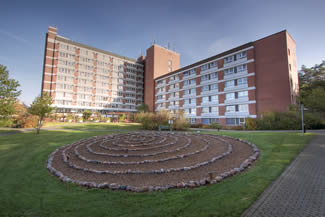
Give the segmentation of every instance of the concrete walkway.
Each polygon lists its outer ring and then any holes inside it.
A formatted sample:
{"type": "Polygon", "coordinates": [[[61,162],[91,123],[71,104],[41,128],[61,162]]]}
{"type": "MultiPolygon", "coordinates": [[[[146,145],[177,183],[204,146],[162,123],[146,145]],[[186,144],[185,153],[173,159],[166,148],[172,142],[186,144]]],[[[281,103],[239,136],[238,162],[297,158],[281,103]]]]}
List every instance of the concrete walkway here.
{"type": "Polygon", "coordinates": [[[242,216],[247,217],[318,217],[325,217],[325,135],[323,132],[319,132],[320,134],[314,137],[310,144],[305,148],[285,171],[260,197],[242,216]]]}

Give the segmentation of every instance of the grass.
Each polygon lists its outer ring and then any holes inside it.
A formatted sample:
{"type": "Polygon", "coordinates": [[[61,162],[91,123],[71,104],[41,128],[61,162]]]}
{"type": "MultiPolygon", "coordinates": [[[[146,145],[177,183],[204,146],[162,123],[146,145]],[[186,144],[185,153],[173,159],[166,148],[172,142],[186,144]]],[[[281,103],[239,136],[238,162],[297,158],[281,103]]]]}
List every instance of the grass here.
{"type": "Polygon", "coordinates": [[[19,130],[16,130],[9,128],[4,130],[2,129],[0,129],[0,134],[3,134],[15,132],[19,132],[19,130]]]}
{"type": "MultiPolygon", "coordinates": [[[[53,216],[57,217],[70,216],[90,216],[94,217],[117,216],[239,216],[246,208],[250,206],[270,183],[278,177],[285,168],[303,148],[306,143],[310,141],[312,135],[307,133],[304,137],[297,133],[274,133],[270,132],[264,133],[224,132],[217,134],[224,134],[248,140],[258,145],[262,153],[260,158],[255,167],[251,168],[246,172],[235,176],[217,184],[193,189],[174,189],[163,192],[137,193],[83,188],[70,184],[63,184],[55,177],[50,175],[46,168],[46,162],[49,154],[57,148],[77,140],[95,135],[107,134],[107,132],[79,131],[44,131],[38,136],[31,132],[0,137],[0,216],[12,217],[17,216],[53,216]]],[[[133,124],[125,128],[134,128],[133,124]]],[[[96,123],[93,128],[99,128],[96,123]]]]}
{"type": "Polygon", "coordinates": [[[141,128],[140,124],[136,123],[82,123],[78,124],[75,124],[66,126],[62,126],[62,128],[66,129],[83,130],[121,130],[125,131],[130,130],[137,130],[141,128]]]}

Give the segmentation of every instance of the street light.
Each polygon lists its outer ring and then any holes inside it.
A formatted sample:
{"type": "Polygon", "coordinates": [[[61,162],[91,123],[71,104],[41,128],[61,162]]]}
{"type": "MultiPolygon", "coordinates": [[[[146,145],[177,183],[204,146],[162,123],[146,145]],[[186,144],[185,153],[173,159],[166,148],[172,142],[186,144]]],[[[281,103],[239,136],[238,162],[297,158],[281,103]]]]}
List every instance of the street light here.
{"type": "Polygon", "coordinates": [[[302,127],[302,135],[304,136],[305,131],[304,116],[304,111],[309,109],[304,108],[304,104],[301,104],[301,113],[302,127]]]}
{"type": "Polygon", "coordinates": [[[304,137],[304,104],[301,104],[301,113],[302,127],[302,134],[304,137]]]}

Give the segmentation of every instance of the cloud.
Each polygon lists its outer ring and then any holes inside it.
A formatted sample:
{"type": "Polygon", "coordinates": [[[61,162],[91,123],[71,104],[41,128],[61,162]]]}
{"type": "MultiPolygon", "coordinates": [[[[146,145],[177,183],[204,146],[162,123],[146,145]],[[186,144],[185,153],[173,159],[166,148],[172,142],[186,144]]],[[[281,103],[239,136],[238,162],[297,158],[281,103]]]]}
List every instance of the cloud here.
{"type": "Polygon", "coordinates": [[[0,34],[4,35],[14,40],[18,41],[22,43],[30,45],[28,44],[30,44],[29,41],[20,36],[16,35],[5,30],[1,30],[0,28],[0,34]]]}

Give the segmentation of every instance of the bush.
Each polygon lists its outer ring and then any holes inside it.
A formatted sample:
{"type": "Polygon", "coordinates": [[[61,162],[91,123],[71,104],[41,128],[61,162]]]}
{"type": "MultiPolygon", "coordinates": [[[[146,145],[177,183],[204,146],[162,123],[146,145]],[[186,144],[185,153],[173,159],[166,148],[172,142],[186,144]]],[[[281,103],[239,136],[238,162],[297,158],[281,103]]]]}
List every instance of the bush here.
{"type": "Polygon", "coordinates": [[[14,122],[10,119],[2,119],[4,120],[0,120],[0,127],[12,127],[13,123],[14,122]]]}
{"type": "MultiPolygon", "coordinates": [[[[160,125],[169,125],[168,120],[172,119],[171,118],[170,113],[167,111],[160,111],[155,113],[149,112],[141,112],[136,114],[134,118],[135,122],[141,123],[143,129],[152,130],[157,130],[160,125]]],[[[189,123],[185,117],[184,113],[179,113],[171,126],[173,129],[178,130],[184,130],[188,128],[190,126],[189,123]]]]}
{"type": "Polygon", "coordinates": [[[14,123],[14,127],[21,128],[35,128],[39,120],[37,116],[29,114],[30,113],[25,113],[20,115],[19,115],[15,117],[14,123]]]}
{"type": "MultiPolygon", "coordinates": [[[[299,111],[290,111],[288,112],[268,112],[263,114],[263,117],[255,119],[247,118],[246,121],[246,128],[249,130],[254,130],[254,128],[260,130],[301,130],[301,115],[299,111]]],[[[325,125],[317,114],[309,113],[304,113],[304,121],[306,129],[320,129],[325,128],[325,125]]]]}
{"type": "Polygon", "coordinates": [[[245,128],[248,130],[256,130],[257,128],[257,119],[253,118],[246,118],[245,123],[245,128]]]}
{"type": "Polygon", "coordinates": [[[189,128],[190,126],[189,122],[186,118],[184,112],[179,112],[176,116],[172,125],[172,128],[176,130],[185,130],[189,128]]]}
{"type": "Polygon", "coordinates": [[[310,113],[306,113],[304,114],[304,118],[305,128],[308,129],[323,129],[325,128],[325,124],[323,121],[322,123],[321,117],[320,119],[317,115],[310,113]]]}
{"type": "Polygon", "coordinates": [[[301,120],[299,116],[299,113],[291,111],[289,112],[270,112],[264,113],[262,118],[259,118],[255,121],[257,121],[257,127],[255,127],[259,130],[297,130],[301,129],[301,120]]]}
{"type": "Polygon", "coordinates": [[[195,124],[191,124],[190,127],[193,128],[203,128],[203,124],[201,123],[197,123],[195,124]]]}
{"type": "Polygon", "coordinates": [[[119,121],[124,122],[126,117],[126,115],[125,114],[121,114],[119,117],[119,121]]]}

